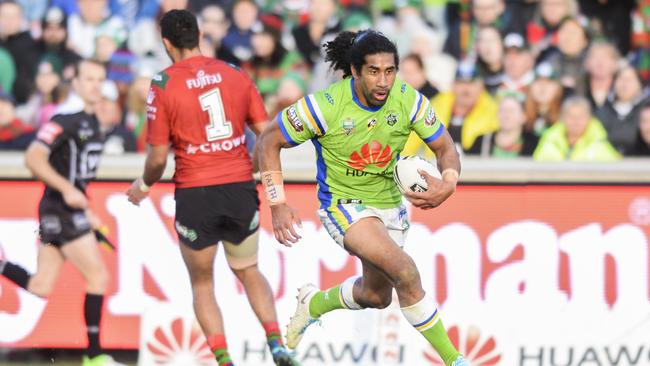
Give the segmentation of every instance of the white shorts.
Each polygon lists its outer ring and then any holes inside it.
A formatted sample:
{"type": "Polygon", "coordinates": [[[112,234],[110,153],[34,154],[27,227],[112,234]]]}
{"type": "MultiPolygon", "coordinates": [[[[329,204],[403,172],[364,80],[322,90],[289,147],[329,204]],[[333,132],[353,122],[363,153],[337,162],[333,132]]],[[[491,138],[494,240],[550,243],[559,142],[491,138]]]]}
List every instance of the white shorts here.
{"type": "Polygon", "coordinates": [[[376,217],[380,219],[386,227],[391,238],[401,247],[403,247],[410,224],[409,225],[407,210],[403,204],[395,208],[381,209],[361,204],[351,203],[331,205],[328,209],[318,209],[318,216],[331,237],[341,246],[344,247],[344,240],[345,232],[356,222],[365,217],[376,217]]]}

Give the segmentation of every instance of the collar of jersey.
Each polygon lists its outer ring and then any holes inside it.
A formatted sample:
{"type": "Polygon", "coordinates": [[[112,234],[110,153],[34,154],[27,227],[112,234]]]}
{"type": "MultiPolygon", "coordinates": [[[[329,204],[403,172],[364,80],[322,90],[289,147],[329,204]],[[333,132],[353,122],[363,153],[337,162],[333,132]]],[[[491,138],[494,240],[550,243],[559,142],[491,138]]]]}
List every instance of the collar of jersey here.
{"type": "Polygon", "coordinates": [[[367,111],[374,112],[376,112],[380,110],[383,106],[373,107],[369,107],[362,104],[358,98],[355,92],[354,85],[354,77],[351,77],[350,80],[351,93],[354,101],[359,107],[367,111]]]}

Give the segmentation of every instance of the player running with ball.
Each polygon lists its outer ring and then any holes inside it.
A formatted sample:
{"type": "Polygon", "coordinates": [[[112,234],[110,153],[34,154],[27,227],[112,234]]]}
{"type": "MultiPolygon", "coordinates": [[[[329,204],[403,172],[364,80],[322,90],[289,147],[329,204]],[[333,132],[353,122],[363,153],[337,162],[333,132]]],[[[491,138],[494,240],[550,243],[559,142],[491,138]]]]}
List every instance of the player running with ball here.
{"type": "Polygon", "coordinates": [[[357,33],[343,32],[325,45],[327,53],[326,60],[332,63],[333,69],[343,71],[344,79],[319,92],[306,96],[277,115],[275,123],[265,130],[260,139],[262,181],[271,205],[274,233],[277,240],[288,247],[300,239],[293,226],[301,223],[295,211],[285,201],[279,151],[311,140],[316,150],[318,193],[320,203],[319,216],[330,235],[337,243],[362,261],[363,274],[359,277],[353,277],[330,289],[321,291],[311,284],[304,285],[299,291],[297,311],[289,324],[287,333],[288,347],[296,348],[306,328],[324,314],[336,309],[386,308],[392,301],[392,289],[396,290],[402,311],[407,320],[430,342],[447,365],[464,366],[468,364],[449,340],[432,296],[425,293],[414,261],[402,248],[409,225],[402,197],[392,178],[392,171],[411,131],[415,131],[436,154],[442,180],[425,175],[429,190],[423,193],[409,193],[405,196],[415,206],[426,210],[438,206],[454,193],[460,170],[460,162],[452,140],[425,97],[396,76],[399,58],[395,44],[380,33],[369,30],[357,33]]]}

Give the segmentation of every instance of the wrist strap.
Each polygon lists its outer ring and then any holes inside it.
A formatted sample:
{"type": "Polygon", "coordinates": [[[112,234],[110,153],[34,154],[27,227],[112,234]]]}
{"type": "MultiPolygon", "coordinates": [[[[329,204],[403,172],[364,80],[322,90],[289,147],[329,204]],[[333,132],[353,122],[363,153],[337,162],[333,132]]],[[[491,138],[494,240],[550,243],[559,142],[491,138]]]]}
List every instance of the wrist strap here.
{"type": "Polygon", "coordinates": [[[452,168],[449,168],[442,171],[441,175],[444,181],[445,175],[452,175],[453,177],[452,179],[454,183],[457,183],[459,179],[459,175],[458,171],[452,168]]]}
{"type": "Polygon", "coordinates": [[[149,186],[145,183],[143,178],[140,178],[139,181],[139,189],[143,192],[148,192],[150,190],[150,186],[149,186]]]}
{"type": "Polygon", "coordinates": [[[270,206],[282,204],[286,202],[286,198],[283,186],[283,176],[281,171],[267,171],[261,173],[261,181],[265,191],[267,200],[268,200],[270,206]]]}

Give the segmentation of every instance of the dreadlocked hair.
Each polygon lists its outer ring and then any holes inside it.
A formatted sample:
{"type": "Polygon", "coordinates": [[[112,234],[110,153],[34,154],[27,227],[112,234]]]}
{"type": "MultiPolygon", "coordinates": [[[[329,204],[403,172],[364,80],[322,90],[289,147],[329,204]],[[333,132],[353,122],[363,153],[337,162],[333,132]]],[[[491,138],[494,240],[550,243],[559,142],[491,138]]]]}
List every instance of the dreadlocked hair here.
{"type": "Polygon", "coordinates": [[[381,53],[389,53],[393,54],[396,68],[399,66],[399,58],[396,45],[381,33],[373,30],[363,30],[358,32],[354,32],[346,31],[339,33],[335,39],[324,44],[326,52],[325,61],[331,63],[331,68],[336,71],[341,70],[346,78],[352,76],[352,66],[359,74],[365,61],[365,56],[381,53]]]}

